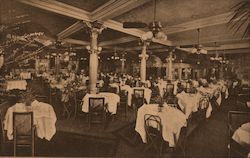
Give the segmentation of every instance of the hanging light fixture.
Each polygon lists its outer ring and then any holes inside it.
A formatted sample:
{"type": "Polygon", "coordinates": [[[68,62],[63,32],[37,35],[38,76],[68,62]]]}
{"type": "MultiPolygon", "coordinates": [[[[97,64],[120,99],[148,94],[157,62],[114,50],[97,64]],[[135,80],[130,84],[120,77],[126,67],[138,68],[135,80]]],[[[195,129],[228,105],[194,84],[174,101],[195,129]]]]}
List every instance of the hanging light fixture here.
{"type": "Polygon", "coordinates": [[[222,61],[221,59],[220,62],[222,64],[229,64],[229,60],[227,60],[225,56],[225,51],[227,50],[224,50],[222,61]]]}
{"type": "Polygon", "coordinates": [[[115,55],[111,56],[111,59],[115,60],[119,60],[120,58],[117,53],[116,48],[116,46],[114,50],[114,54],[115,55]]]}
{"type": "Polygon", "coordinates": [[[223,60],[222,57],[219,56],[217,48],[217,44],[215,41],[215,57],[210,57],[211,62],[212,61],[216,61],[221,62],[223,60]]]}

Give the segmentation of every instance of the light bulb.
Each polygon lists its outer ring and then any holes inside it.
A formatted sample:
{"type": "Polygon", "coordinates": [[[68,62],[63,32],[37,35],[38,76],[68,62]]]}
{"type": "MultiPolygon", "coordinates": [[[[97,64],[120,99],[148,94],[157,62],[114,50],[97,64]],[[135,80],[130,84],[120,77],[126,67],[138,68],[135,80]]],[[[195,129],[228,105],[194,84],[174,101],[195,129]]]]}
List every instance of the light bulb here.
{"type": "Polygon", "coordinates": [[[102,47],[98,47],[98,51],[101,52],[102,51],[102,47]]]}
{"type": "Polygon", "coordinates": [[[192,53],[196,53],[197,51],[196,47],[195,49],[194,47],[191,51],[192,53]]]}
{"type": "Polygon", "coordinates": [[[87,48],[85,49],[90,50],[90,46],[89,45],[85,47],[87,48]]]}

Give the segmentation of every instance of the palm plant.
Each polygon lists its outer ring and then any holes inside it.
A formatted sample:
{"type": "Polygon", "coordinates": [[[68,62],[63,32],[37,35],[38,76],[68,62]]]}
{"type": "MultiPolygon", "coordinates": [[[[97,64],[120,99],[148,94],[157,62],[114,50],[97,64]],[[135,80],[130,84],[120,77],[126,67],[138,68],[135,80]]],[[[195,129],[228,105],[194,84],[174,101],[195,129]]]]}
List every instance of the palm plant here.
{"type": "Polygon", "coordinates": [[[243,0],[231,8],[235,11],[233,11],[233,15],[229,21],[228,24],[229,28],[235,32],[233,33],[237,33],[242,29],[244,29],[243,32],[242,38],[249,36],[250,32],[250,1],[248,0],[243,0]]]}

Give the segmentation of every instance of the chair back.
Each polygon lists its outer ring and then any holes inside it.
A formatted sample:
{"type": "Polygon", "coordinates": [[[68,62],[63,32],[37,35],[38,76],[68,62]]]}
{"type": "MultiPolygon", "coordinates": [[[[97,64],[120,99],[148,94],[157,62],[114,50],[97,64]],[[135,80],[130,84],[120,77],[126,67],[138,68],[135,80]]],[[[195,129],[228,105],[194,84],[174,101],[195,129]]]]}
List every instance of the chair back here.
{"type": "Polygon", "coordinates": [[[144,89],[134,89],[133,100],[133,102],[137,108],[138,108],[144,104],[144,89]]]}
{"type": "Polygon", "coordinates": [[[250,112],[236,111],[229,111],[228,114],[228,124],[230,128],[229,128],[231,132],[230,136],[231,135],[232,137],[233,132],[238,129],[241,125],[245,123],[250,122],[250,112]]]}
{"type": "Polygon", "coordinates": [[[127,102],[128,92],[124,90],[121,90],[119,95],[120,97],[120,103],[123,104],[127,104],[127,102]]]}
{"type": "Polygon", "coordinates": [[[0,124],[1,132],[0,130],[1,134],[1,141],[3,144],[6,140],[7,141],[6,131],[5,133],[4,128],[4,121],[6,113],[8,109],[11,105],[10,103],[6,101],[6,102],[1,103],[0,106],[0,120],[1,126],[0,124]]]}
{"type": "Polygon", "coordinates": [[[244,124],[250,122],[250,112],[236,111],[229,111],[228,114],[228,139],[229,145],[228,156],[229,158],[234,157],[238,156],[236,157],[247,157],[247,156],[249,152],[249,144],[248,146],[244,146],[237,143],[239,142],[233,141],[232,137],[235,131],[244,124]]]}
{"type": "Polygon", "coordinates": [[[162,125],[161,118],[158,116],[157,115],[145,114],[144,117],[144,127],[146,132],[147,142],[149,143],[154,140],[155,137],[162,137],[162,125]]]}
{"type": "Polygon", "coordinates": [[[166,87],[166,95],[169,96],[173,96],[174,94],[173,95],[174,91],[174,84],[167,84],[166,87]]]}
{"type": "Polygon", "coordinates": [[[104,112],[105,110],[105,98],[103,97],[96,98],[94,97],[90,97],[89,100],[89,111],[92,112],[104,112]]]}
{"type": "Polygon", "coordinates": [[[14,140],[14,156],[18,155],[17,154],[17,147],[30,147],[31,149],[31,156],[34,156],[34,150],[35,152],[34,145],[34,135],[33,116],[33,112],[13,112],[13,122],[14,140]]]}
{"type": "Polygon", "coordinates": [[[134,97],[137,98],[144,98],[144,89],[134,89],[134,97]]]}
{"type": "Polygon", "coordinates": [[[33,112],[21,112],[23,113],[17,112],[13,112],[13,126],[15,134],[15,136],[30,136],[32,135],[33,119],[33,112]]]}

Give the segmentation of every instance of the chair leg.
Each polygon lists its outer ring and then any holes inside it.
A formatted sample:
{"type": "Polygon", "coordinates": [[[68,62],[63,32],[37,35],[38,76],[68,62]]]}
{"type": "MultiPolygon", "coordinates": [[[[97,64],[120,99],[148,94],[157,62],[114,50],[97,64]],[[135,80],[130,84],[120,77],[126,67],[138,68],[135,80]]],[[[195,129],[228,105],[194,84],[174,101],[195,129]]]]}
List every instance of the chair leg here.
{"type": "Polygon", "coordinates": [[[160,157],[161,157],[163,153],[163,149],[164,141],[162,140],[160,147],[160,157]]]}
{"type": "Polygon", "coordinates": [[[35,129],[33,127],[32,136],[32,157],[36,156],[35,155],[35,129]]]}
{"type": "Polygon", "coordinates": [[[88,128],[89,130],[91,127],[91,114],[89,112],[87,115],[88,128]]]}
{"type": "Polygon", "coordinates": [[[78,108],[76,107],[78,107],[77,102],[76,93],[74,96],[74,105],[75,103],[74,108],[74,118],[78,117],[77,116],[77,112],[78,108]]]}
{"type": "Polygon", "coordinates": [[[126,102],[125,109],[125,121],[127,121],[128,110],[128,106],[126,102]]]}
{"type": "Polygon", "coordinates": [[[14,139],[14,156],[16,156],[16,143],[14,139]]]}

